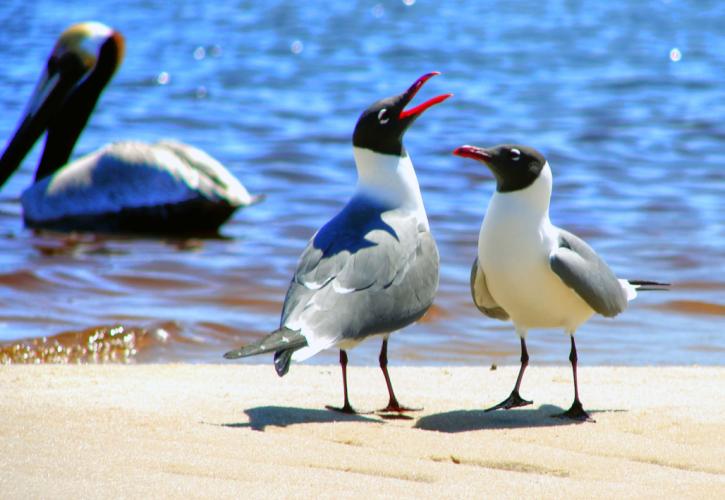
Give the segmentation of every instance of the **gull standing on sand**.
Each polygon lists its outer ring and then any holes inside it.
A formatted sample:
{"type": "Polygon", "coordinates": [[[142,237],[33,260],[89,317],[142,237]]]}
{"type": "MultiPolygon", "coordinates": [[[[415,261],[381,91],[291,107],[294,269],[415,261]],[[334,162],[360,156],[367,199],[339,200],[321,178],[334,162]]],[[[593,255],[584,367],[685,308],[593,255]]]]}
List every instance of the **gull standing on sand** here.
{"type": "Polygon", "coordinates": [[[348,204],[312,237],[301,257],[286,296],[279,329],[256,342],[225,354],[228,359],[273,352],[276,371],[281,376],[287,373],[291,360],[302,361],[325,349],[339,347],[343,381],[344,402],[341,408],[326,408],[348,413],[355,413],[349,402],[346,369],[348,360],[346,352],[368,337],[378,335],[383,337],[379,361],[389,391],[389,403],[383,412],[402,412],[412,410],[398,404],[387,370],[387,346],[390,333],[418,321],[432,304],[439,280],[439,255],[429,225],[413,164],[402,142],[405,131],[426,109],[447,99],[451,94],[440,95],[410,109],[404,109],[426,81],[439,72],[422,75],[405,93],[373,103],[359,118],[353,134],[353,150],[358,173],[357,189],[348,204]]]}
{"type": "Polygon", "coordinates": [[[62,33],[49,57],[19,125],[0,159],[0,188],[18,168],[36,141],[47,131],[47,136],[41,160],[36,170],[34,182],[21,196],[24,220],[27,226],[35,228],[145,233],[196,233],[215,232],[237,209],[259,201],[261,197],[251,196],[242,184],[220,163],[206,153],[192,146],[169,140],[150,144],[133,141],[115,142],[69,163],[69,158],[102,92],[123,60],[125,42],[120,33],[99,22],[85,22],[71,26],[62,33]]]}
{"type": "Polygon", "coordinates": [[[563,328],[571,339],[570,361],[573,369],[574,400],[570,409],[558,416],[583,421],[593,421],[579,401],[577,378],[577,354],[574,336],[576,329],[595,313],[608,317],[614,317],[625,309],[628,301],[636,297],[636,290],[661,290],[670,285],[662,283],[619,279],[587,243],[571,233],[553,225],[549,219],[549,207],[552,188],[552,173],[548,163],[541,153],[530,147],[504,144],[489,149],[466,145],[456,149],[453,154],[485,163],[494,174],[496,181],[496,191],[491,199],[481,227],[478,243],[478,254],[471,271],[471,291],[475,305],[486,316],[505,321],[511,319],[521,343],[521,366],[514,389],[508,399],[486,410],[505,409],[532,404],[519,395],[520,384],[529,359],[525,339],[529,328],[563,328]]]}

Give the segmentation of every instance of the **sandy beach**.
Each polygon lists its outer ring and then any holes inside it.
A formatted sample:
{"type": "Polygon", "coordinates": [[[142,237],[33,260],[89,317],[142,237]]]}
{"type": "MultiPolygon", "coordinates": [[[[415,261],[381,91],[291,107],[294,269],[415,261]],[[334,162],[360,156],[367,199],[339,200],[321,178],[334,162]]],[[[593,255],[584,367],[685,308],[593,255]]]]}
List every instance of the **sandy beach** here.
{"type": "MultiPolygon", "coordinates": [[[[386,420],[374,413],[346,417],[323,409],[325,404],[341,403],[340,373],[338,366],[293,366],[289,375],[280,380],[269,365],[88,365],[80,366],[0,366],[0,443],[0,490],[3,498],[56,497],[440,497],[661,497],[724,498],[725,487],[725,369],[714,367],[580,367],[581,396],[586,408],[592,411],[597,423],[574,424],[550,417],[571,403],[570,367],[530,367],[521,394],[534,400],[534,406],[506,412],[483,413],[483,409],[508,395],[518,367],[482,368],[463,367],[443,368],[391,367],[391,374],[401,403],[425,408],[409,420],[386,420]]],[[[387,403],[383,379],[377,367],[350,366],[349,377],[352,404],[360,410],[373,410],[387,403]]]]}

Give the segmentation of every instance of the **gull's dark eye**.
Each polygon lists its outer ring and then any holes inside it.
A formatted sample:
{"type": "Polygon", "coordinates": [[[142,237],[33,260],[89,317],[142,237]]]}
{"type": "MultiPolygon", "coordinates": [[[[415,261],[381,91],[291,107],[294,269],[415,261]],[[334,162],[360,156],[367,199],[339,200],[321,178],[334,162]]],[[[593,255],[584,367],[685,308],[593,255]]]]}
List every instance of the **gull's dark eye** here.
{"type": "Polygon", "coordinates": [[[379,111],[379,112],[377,116],[378,119],[380,124],[384,124],[388,123],[390,119],[387,115],[387,110],[388,109],[384,108],[379,111]]]}
{"type": "Polygon", "coordinates": [[[513,148],[510,150],[511,158],[513,161],[517,161],[520,159],[521,153],[518,149],[514,148],[513,148]]]}

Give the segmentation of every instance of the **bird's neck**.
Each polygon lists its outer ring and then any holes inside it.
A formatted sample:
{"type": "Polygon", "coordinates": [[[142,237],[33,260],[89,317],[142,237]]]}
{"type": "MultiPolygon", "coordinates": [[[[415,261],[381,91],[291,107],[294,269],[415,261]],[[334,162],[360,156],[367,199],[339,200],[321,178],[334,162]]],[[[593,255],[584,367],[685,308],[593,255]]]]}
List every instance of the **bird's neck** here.
{"type": "Polygon", "coordinates": [[[419,219],[427,227],[428,223],[416,174],[410,156],[406,154],[404,156],[383,154],[362,148],[353,147],[358,174],[358,180],[356,194],[375,199],[392,208],[398,208],[414,212],[419,219]]]}
{"type": "Polygon", "coordinates": [[[549,221],[549,208],[552,189],[552,174],[547,161],[534,183],[521,190],[506,192],[496,192],[491,200],[490,209],[519,219],[539,223],[549,221]]]}
{"type": "Polygon", "coordinates": [[[44,150],[35,175],[36,182],[54,173],[67,163],[79,137],[85,127],[90,116],[101,94],[113,75],[120,62],[119,50],[113,39],[103,44],[96,66],[69,96],[49,124],[44,150]]]}

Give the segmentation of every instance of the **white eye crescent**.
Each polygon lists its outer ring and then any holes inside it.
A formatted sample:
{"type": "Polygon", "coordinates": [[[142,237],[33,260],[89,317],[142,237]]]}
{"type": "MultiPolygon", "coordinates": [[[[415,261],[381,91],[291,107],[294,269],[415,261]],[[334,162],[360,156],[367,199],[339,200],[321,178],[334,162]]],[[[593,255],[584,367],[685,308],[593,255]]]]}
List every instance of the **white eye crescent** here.
{"type": "Polygon", "coordinates": [[[379,112],[377,116],[378,119],[381,124],[385,124],[389,122],[390,118],[385,116],[387,112],[387,108],[382,108],[379,112]]]}
{"type": "Polygon", "coordinates": [[[521,153],[520,152],[518,149],[514,148],[513,147],[510,151],[511,155],[513,161],[518,161],[520,158],[521,153]]]}

